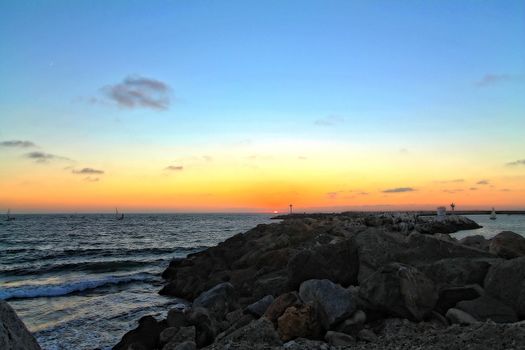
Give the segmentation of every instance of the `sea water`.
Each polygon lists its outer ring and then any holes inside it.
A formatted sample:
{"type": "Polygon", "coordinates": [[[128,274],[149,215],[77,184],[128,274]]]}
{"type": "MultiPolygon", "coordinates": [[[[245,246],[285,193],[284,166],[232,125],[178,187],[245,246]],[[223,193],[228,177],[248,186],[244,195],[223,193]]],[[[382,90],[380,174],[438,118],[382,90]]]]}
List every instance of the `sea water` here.
{"type": "Polygon", "coordinates": [[[161,272],[167,267],[170,260],[213,246],[235,234],[249,230],[258,224],[271,222],[269,215],[229,214],[126,214],[124,220],[116,220],[115,216],[94,214],[78,215],[17,215],[14,221],[0,221],[0,298],[8,301],[35,336],[43,349],[106,349],[116,344],[125,332],[135,327],[139,318],[146,315],[152,315],[163,318],[172,305],[182,302],[176,298],[158,295],[162,286],[161,272]]]}

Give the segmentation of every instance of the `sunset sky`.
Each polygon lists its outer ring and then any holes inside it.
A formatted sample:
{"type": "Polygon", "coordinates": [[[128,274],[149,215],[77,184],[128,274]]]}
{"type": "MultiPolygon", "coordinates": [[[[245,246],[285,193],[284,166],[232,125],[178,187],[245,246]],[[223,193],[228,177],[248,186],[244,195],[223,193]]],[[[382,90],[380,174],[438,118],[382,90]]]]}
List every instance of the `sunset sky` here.
{"type": "Polygon", "coordinates": [[[364,209],[429,209],[455,201],[458,209],[525,209],[525,1],[321,1],[198,1],[41,1],[0,1],[0,210],[18,212],[107,212],[117,207],[126,212],[213,212],[285,211],[291,202],[298,211],[364,209]]]}

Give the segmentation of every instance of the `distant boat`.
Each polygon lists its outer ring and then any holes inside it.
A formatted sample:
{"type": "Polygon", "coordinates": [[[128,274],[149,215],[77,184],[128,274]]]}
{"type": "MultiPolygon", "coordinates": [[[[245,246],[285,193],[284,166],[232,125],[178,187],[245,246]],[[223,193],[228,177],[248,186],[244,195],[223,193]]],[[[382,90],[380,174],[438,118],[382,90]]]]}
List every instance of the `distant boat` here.
{"type": "Polygon", "coordinates": [[[119,214],[118,210],[119,209],[115,208],[116,212],[116,219],[119,220],[123,220],[124,218],[124,214],[122,213],[119,214]]]}
{"type": "Polygon", "coordinates": [[[492,210],[490,217],[491,220],[496,220],[497,216],[496,215],[495,209],[493,207],[492,210]]]}
{"type": "Polygon", "coordinates": [[[16,220],[16,218],[10,215],[10,209],[8,209],[7,214],[6,222],[7,221],[12,221],[16,220]]]}

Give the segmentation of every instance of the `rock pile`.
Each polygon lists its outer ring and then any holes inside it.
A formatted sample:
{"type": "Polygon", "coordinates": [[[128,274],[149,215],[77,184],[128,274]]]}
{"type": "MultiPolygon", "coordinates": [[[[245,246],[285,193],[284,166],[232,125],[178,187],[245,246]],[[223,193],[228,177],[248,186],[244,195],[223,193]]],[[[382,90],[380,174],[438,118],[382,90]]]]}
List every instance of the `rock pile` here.
{"type": "Polygon", "coordinates": [[[151,317],[141,319],[137,328],[125,335],[114,350],[142,349],[146,350],[197,349],[332,349],[350,347],[358,349],[510,349],[525,344],[525,318],[525,255],[516,242],[521,239],[507,233],[490,242],[479,239],[459,242],[442,234],[475,224],[460,216],[439,222],[406,215],[377,214],[373,215],[328,215],[287,219],[279,223],[258,226],[244,234],[239,234],[214,247],[171,263],[163,275],[167,282],[161,293],[194,301],[188,309],[172,309],[165,320],[158,321],[151,317]]]}

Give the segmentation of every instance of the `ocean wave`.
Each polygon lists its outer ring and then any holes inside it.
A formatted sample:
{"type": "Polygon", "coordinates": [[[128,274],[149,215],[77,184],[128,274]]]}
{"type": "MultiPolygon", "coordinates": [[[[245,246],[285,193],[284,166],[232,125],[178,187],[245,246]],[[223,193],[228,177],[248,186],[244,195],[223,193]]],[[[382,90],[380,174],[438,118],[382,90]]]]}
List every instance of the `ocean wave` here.
{"type": "Polygon", "coordinates": [[[71,262],[52,264],[48,264],[37,266],[24,266],[5,269],[0,269],[0,275],[5,276],[21,276],[39,274],[54,272],[61,272],[66,271],[70,272],[75,271],[93,272],[94,273],[113,272],[119,270],[130,269],[152,265],[156,263],[164,262],[170,259],[155,259],[153,260],[120,260],[98,261],[89,261],[71,262]]]}
{"type": "Polygon", "coordinates": [[[151,281],[155,279],[155,275],[145,272],[134,274],[133,275],[113,276],[108,276],[97,278],[75,281],[66,282],[57,284],[45,285],[25,285],[9,288],[0,288],[0,299],[6,300],[11,299],[36,298],[39,297],[51,297],[67,295],[72,293],[84,291],[110,285],[115,285],[122,284],[145,281],[151,281]]]}

